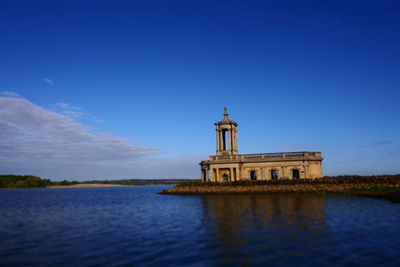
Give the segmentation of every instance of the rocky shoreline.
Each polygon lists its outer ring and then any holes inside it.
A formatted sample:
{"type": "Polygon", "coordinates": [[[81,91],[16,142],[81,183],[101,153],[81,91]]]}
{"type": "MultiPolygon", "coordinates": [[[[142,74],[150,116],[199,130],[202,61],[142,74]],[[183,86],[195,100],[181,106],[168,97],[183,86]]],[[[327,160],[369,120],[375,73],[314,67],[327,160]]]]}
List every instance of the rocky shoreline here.
{"type": "Polygon", "coordinates": [[[179,184],[172,188],[159,192],[163,194],[194,195],[211,194],[236,194],[269,193],[340,193],[364,196],[385,198],[396,201],[400,201],[400,176],[381,176],[379,177],[353,177],[325,178],[312,180],[308,179],[297,180],[255,181],[223,182],[214,183],[210,182],[206,183],[200,182],[188,182],[179,184]]]}

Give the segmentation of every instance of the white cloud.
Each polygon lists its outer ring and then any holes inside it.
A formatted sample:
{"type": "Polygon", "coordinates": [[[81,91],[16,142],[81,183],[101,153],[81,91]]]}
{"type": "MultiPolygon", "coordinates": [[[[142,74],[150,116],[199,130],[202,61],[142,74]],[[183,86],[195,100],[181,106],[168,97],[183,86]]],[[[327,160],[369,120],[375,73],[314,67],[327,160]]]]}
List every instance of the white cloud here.
{"type": "Polygon", "coordinates": [[[54,81],[48,78],[43,78],[42,80],[49,85],[53,86],[54,85],[54,81]]]}
{"type": "Polygon", "coordinates": [[[66,116],[74,119],[83,118],[96,123],[102,123],[105,121],[101,119],[100,119],[93,115],[85,112],[83,112],[81,107],[76,106],[66,103],[59,102],[54,105],[53,104],[52,110],[53,110],[66,116]]]}
{"type": "Polygon", "coordinates": [[[57,103],[56,106],[60,113],[72,118],[78,118],[83,116],[84,115],[81,111],[81,108],[76,106],[71,105],[66,103],[57,103]]]}
{"type": "Polygon", "coordinates": [[[9,91],[2,91],[4,92],[0,92],[0,95],[8,97],[18,97],[19,95],[17,93],[9,91]]]}
{"type": "Polygon", "coordinates": [[[61,108],[65,109],[76,110],[81,110],[81,108],[76,106],[71,105],[67,103],[65,103],[59,102],[61,103],[57,103],[56,105],[61,108]]]}
{"type": "MultiPolygon", "coordinates": [[[[117,177],[118,171],[114,166],[122,165],[129,166],[146,156],[158,153],[156,149],[152,148],[139,146],[129,143],[128,140],[105,133],[91,133],[89,129],[72,118],[59,113],[44,109],[23,98],[9,97],[0,97],[0,173],[29,173],[51,178],[55,176],[64,177],[62,173],[75,173],[77,180],[83,174],[78,169],[92,170],[92,175],[96,176],[101,175],[96,168],[100,167],[114,170],[117,177]]],[[[77,106],[71,109],[78,110],[77,106]]],[[[73,107],[68,105],[63,107],[73,107]]]]}

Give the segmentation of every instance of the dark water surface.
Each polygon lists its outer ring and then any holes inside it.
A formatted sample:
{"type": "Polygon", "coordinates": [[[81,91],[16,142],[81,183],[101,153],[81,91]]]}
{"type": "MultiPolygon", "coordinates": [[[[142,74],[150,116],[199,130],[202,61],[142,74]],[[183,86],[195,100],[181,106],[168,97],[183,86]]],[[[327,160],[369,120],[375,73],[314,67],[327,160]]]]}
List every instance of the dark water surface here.
{"type": "Polygon", "coordinates": [[[92,266],[97,265],[118,266],[122,265],[149,266],[194,265],[202,266],[247,264],[254,265],[355,265],[372,266],[380,264],[391,266],[400,266],[400,204],[387,201],[363,197],[307,194],[177,196],[155,194],[168,186],[129,186],[125,187],[0,190],[0,265],[53,266],[92,266]]]}

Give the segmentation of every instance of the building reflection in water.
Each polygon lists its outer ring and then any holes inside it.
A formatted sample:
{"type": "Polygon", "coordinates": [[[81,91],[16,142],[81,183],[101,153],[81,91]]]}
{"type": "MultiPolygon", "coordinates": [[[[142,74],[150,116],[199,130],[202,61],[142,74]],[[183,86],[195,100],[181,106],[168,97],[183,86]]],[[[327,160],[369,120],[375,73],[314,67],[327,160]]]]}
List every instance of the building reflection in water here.
{"type": "Polygon", "coordinates": [[[332,241],[325,220],[325,196],[313,194],[275,194],[263,195],[212,195],[203,197],[204,226],[212,237],[209,245],[214,252],[218,264],[232,262],[246,264],[284,261],[285,257],[308,257],[319,252],[319,244],[332,241]]]}

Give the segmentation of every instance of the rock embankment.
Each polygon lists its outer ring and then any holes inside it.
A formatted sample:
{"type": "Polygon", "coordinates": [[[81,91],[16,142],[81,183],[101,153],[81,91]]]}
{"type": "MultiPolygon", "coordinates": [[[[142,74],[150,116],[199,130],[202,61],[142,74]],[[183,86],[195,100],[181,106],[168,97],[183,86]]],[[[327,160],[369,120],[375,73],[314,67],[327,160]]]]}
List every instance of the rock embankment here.
{"type": "Polygon", "coordinates": [[[172,188],[164,190],[162,194],[216,194],[239,193],[253,193],[306,192],[335,193],[358,192],[387,192],[400,191],[400,174],[393,176],[379,176],[361,177],[355,176],[337,177],[333,178],[329,177],[319,179],[281,180],[255,181],[221,182],[216,183],[210,182],[204,183],[199,181],[182,183],[172,188]]]}

